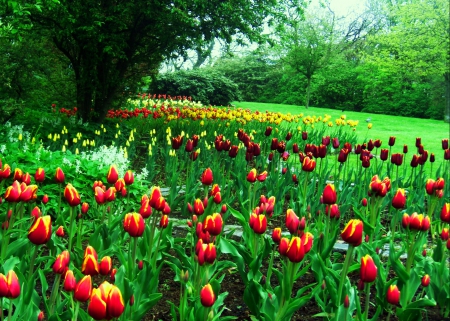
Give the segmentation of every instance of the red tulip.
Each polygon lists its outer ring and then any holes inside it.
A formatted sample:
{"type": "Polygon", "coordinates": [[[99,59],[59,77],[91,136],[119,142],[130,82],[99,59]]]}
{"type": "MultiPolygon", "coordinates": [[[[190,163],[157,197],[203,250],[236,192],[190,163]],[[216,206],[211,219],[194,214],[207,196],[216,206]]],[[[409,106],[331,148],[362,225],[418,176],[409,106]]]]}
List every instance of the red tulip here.
{"type": "Polygon", "coordinates": [[[107,202],[111,202],[115,200],[116,196],[116,192],[117,192],[115,187],[113,186],[107,189],[104,194],[105,199],[107,202]]]}
{"type": "Polygon", "coordinates": [[[42,183],[45,179],[45,172],[43,168],[38,168],[35,173],[35,181],[39,183],[42,183]]]}
{"type": "Polygon", "coordinates": [[[82,214],[86,214],[87,213],[89,209],[89,204],[85,202],[83,204],[82,202],[81,210],[82,214]]]}
{"type": "Polygon", "coordinates": [[[430,276],[427,274],[426,274],[422,277],[421,282],[422,287],[427,287],[430,283],[430,276]]]}
{"type": "Polygon", "coordinates": [[[127,170],[125,174],[123,180],[124,178],[124,181],[126,185],[130,185],[133,184],[134,180],[134,174],[131,170],[127,170]]]}
{"type": "Polygon", "coordinates": [[[272,132],[272,127],[268,126],[267,128],[266,126],[265,135],[266,136],[270,136],[272,132]]]}
{"type": "Polygon", "coordinates": [[[20,285],[18,278],[16,274],[13,270],[11,270],[7,273],[6,278],[6,282],[8,289],[8,291],[6,295],[7,298],[13,299],[17,298],[20,294],[21,290],[20,285]]]}
{"type": "Polygon", "coordinates": [[[441,236],[441,240],[446,241],[449,239],[449,229],[447,228],[443,228],[440,235],[441,236]]]}
{"type": "Polygon", "coordinates": [[[109,184],[115,184],[119,177],[117,166],[114,164],[112,165],[111,165],[109,169],[106,177],[109,184]]]}
{"type": "Polygon", "coordinates": [[[305,157],[304,158],[302,164],[302,170],[307,172],[311,172],[315,169],[316,165],[316,161],[307,156],[305,157]]]}
{"type": "Polygon", "coordinates": [[[38,321],[40,321],[44,320],[45,316],[44,312],[42,311],[40,311],[38,315],[38,321]]]}
{"type": "Polygon", "coordinates": [[[98,261],[98,256],[96,251],[92,246],[88,245],[85,250],[84,253],[84,257],[88,256],[89,255],[93,255],[96,261],[97,259],[98,261]]]}
{"type": "Polygon", "coordinates": [[[63,287],[65,291],[70,292],[74,291],[76,287],[77,283],[72,270],[67,270],[66,274],[65,272],[65,277],[63,287]]]}
{"type": "Polygon", "coordinates": [[[220,234],[222,230],[223,225],[223,221],[222,217],[219,213],[215,213],[211,215],[209,215],[204,219],[203,224],[203,229],[205,232],[209,232],[209,234],[214,236],[220,234]]]}
{"type": "Polygon", "coordinates": [[[344,148],[340,150],[338,157],[338,162],[343,163],[345,163],[347,160],[349,152],[347,149],[344,148]]]}
{"type": "Polygon", "coordinates": [[[56,170],[55,175],[55,181],[59,184],[63,184],[65,180],[65,176],[64,173],[60,167],[59,166],[56,170]]]}
{"type": "Polygon", "coordinates": [[[122,192],[122,191],[125,187],[125,182],[123,178],[120,178],[115,182],[114,187],[117,192],[122,192]]]}
{"type": "Polygon", "coordinates": [[[112,260],[110,256],[104,256],[101,261],[99,266],[99,270],[100,274],[105,276],[110,274],[110,273],[112,269],[112,260]]]}
{"type": "Polygon", "coordinates": [[[446,139],[442,139],[442,149],[445,150],[449,148],[449,140],[448,138],[446,139]]]}
{"type": "Polygon", "coordinates": [[[307,140],[308,136],[308,133],[304,131],[303,133],[302,131],[302,140],[307,140]]]}
{"type": "Polygon", "coordinates": [[[216,249],[215,245],[212,243],[207,243],[209,244],[204,244],[204,250],[203,248],[204,254],[203,252],[204,261],[210,264],[213,264],[217,256],[216,249]]]}
{"type": "Polygon", "coordinates": [[[267,219],[265,215],[264,214],[260,214],[258,215],[254,213],[252,213],[250,217],[249,224],[250,226],[256,234],[264,234],[267,228],[267,219]]]}
{"type": "Polygon", "coordinates": [[[23,172],[20,168],[15,168],[13,178],[14,182],[16,180],[20,182],[22,182],[23,172]]]}
{"type": "Polygon", "coordinates": [[[213,290],[211,285],[209,284],[207,284],[201,289],[200,294],[201,304],[205,307],[210,307],[215,303],[216,297],[213,290]]]}
{"type": "Polygon", "coordinates": [[[337,197],[334,185],[332,184],[327,184],[324,189],[322,196],[323,196],[323,203],[326,204],[335,204],[337,199],[337,197]]]}
{"type": "Polygon", "coordinates": [[[300,221],[298,217],[295,212],[291,209],[288,209],[286,213],[286,222],[285,224],[291,234],[296,234],[299,226],[300,221]]]}
{"type": "Polygon", "coordinates": [[[152,213],[152,208],[150,205],[149,199],[147,197],[142,204],[141,202],[141,206],[139,212],[144,219],[150,217],[152,213]]]}
{"type": "Polygon", "coordinates": [[[285,256],[290,242],[288,238],[282,237],[279,244],[279,253],[284,256],[285,256]]]}
{"type": "Polygon", "coordinates": [[[5,164],[2,170],[0,165],[0,182],[5,179],[6,179],[10,176],[11,172],[11,170],[10,165],[6,164],[5,164]]]}
{"type": "Polygon", "coordinates": [[[248,173],[247,177],[247,181],[251,183],[254,183],[256,181],[257,177],[257,172],[255,168],[254,168],[248,173]]]}
{"type": "Polygon", "coordinates": [[[4,196],[5,200],[9,202],[19,202],[20,200],[20,196],[22,192],[20,185],[20,184],[16,179],[11,186],[7,187],[4,196]]]}
{"type": "Polygon", "coordinates": [[[442,208],[440,217],[443,222],[450,223],[450,203],[445,203],[442,208]]]}
{"type": "Polygon", "coordinates": [[[85,256],[82,264],[81,271],[83,274],[88,275],[94,276],[99,274],[99,266],[97,260],[94,256],[95,255],[90,255],[85,256]]]}
{"type": "Polygon", "coordinates": [[[349,297],[347,294],[344,299],[344,308],[348,308],[350,303],[349,302],[349,297]]]}
{"type": "Polygon", "coordinates": [[[98,204],[100,205],[105,203],[106,201],[105,191],[99,186],[96,186],[95,189],[95,199],[97,203],[98,204]]]}
{"type": "Polygon", "coordinates": [[[22,182],[28,185],[31,183],[31,178],[29,173],[28,172],[24,174],[22,178],[22,182]]]}
{"type": "Polygon", "coordinates": [[[397,285],[390,285],[387,292],[386,298],[388,303],[393,305],[398,306],[399,304],[400,296],[400,292],[398,289],[397,285]]]}
{"type": "Polygon", "coordinates": [[[361,280],[366,283],[370,283],[374,281],[375,281],[377,274],[377,267],[374,262],[371,256],[369,255],[365,255],[365,256],[361,258],[361,262],[360,275],[361,280]]]}
{"type": "Polygon", "coordinates": [[[48,195],[46,194],[45,194],[42,199],[42,202],[44,205],[48,203],[49,199],[48,195]]]}
{"type": "Polygon", "coordinates": [[[204,206],[203,202],[199,199],[196,199],[194,202],[193,211],[196,215],[201,216],[204,212],[204,206]]]}
{"type": "Polygon", "coordinates": [[[279,244],[281,240],[281,228],[279,227],[275,228],[274,229],[272,235],[272,239],[275,243],[279,244]]]}
{"type": "Polygon", "coordinates": [[[167,228],[169,221],[168,215],[162,215],[160,221],[159,227],[162,228],[167,228]]]}
{"type": "Polygon", "coordinates": [[[117,286],[113,285],[109,293],[107,300],[107,308],[108,316],[112,318],[117,318],[124,312],[125,308],[125,306],[123,298],[119,288],[117,286]]]}
{"type": "Polygon", "coordinates": [[[79,205],[81,202],[80,196],[77,190],[69,183],[65,188],[64,192],[64,196],[70,206],[74,207],[79,205]]]}
{"type": "Polygon", "coordinates": [[[392,206],[397,209],[402,209],[405,207],[406,201],[405,190],[399,188],[394,196],[392,200],[392,206]]]}
{"type": "Polygon", "coordinates": [[[303,259],[305,254],[304,247],[300,238],[296,236],[293,236],[290,241],[287,249],[285,254],[291,262],[296,263],[301,262],[303,259]]]}
{"type": "Polygon", "coordinates": [[[239,149],[238,146],[234,145],[233,144],[230,148],[229,152],[228,154],[230,158],[235,158],[237,155],[239,149]]]}
{"type": "Polygon", "coordinates": [[[59,237],[64,237],[65,235],[63,226],[59,226],[56,232],[54,233],[59,237]]]}
{"type": "Polygon", "coordinates": [[[28,232],[28,237],[31,242],[36,245],[39,245],[47,243],[51,236],[52,227],[51,226],[51,218],[48,214],[47,216],[43,216],[36,219],[31,227],[28,232]]]}
{"type": "Polygon", "coordinates": [[[353,219],[349,221],[344,229],[341,234],[342,239],[346,242],[355,247],[360,245],[362,243],[363,223],[363,222],[357,219],[353,219]]]}
{"type": "MultiPolygon", "coordinates": [[[[20,195],[20,201],[27,202],[34,201],[37,197],[37,192],[38,186],[36,185],[28,185],[22,191],[20,195]]],[[[26,183],[21,183],[24,184],[26,183]]]]}
{"type": "Polygon", "coordinates": [[[395,136],[390,136],[389,139],[388,145],[392,147],[393,146],[394,146],[396,138],[395,136]]]}
{"type": "Polygon", "coordinates": [[[326,205],[325,214],[330,216],[330,218],[340,219],[340,213],[339,206],[336,204],[332,204],[330,205],[326,205]]]}
{"type": "Polygon", "coordinates": [[[208,186],[212,184],[213,180],[213,174],[211,169],[210,168],[206,168],[208,169],[205,169],[201,176],[201,183],[208,186]]]}
{"type": "Polygon", "coordinates": [[[58,274],[62,274],[65,273],[68,268],[68,267],[70,260],[70,255],[68,251],[66,250],[57,256],[57,257],[52,267],[54,273],[58,274]]]}
{"type": "Polygon", "coordinates": [[[138,213],[129,213],[125,215],[124,223],[124,228],[126,232],[128,232],[131,237],[141,237],[145,229],[145,223],[143,217],[138,213]]]}

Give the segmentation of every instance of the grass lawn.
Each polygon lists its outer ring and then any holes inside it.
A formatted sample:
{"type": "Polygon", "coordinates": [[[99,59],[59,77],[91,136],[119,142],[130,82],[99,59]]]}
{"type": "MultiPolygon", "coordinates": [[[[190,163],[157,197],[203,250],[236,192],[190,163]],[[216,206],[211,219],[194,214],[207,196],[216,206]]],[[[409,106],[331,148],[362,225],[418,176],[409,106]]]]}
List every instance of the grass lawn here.
{"type": "MultiPolygon", "coordinates": [[[[360,121],[357,127],[358,141],[360,143],[366,142],[370,139],[380,139],[382,142],[382,148],[389,148],[388,143],[390,136],[396,136],[396,141],[391,153],[402,152],[403,145],[408,145],[409,150],[409,154],[416,153],[415,142],[416,137],[420,137],[425,150],[436,155],[436,160],[440,162],[443,157],[443,151],[441,145],[442,139],[449,138],[450,132],[450,124],[440,120],[423,119],[397,116],[346,111],[342,113],[341,110],[313,107],[308,108],[292,105],[260,103],[246,102],[234,102],[234,106],[255,111],[266,111],[298,114],[322,116],[326,114],[331,115],[333,120],[340,117],[343,113],[348,119],[360,121]],[[373,125],[372,129],[368,130],[366,120],[369,119],[373,125]]],[[[407,157],[407,161],[410,161],[410,157],[407,157]]]]}

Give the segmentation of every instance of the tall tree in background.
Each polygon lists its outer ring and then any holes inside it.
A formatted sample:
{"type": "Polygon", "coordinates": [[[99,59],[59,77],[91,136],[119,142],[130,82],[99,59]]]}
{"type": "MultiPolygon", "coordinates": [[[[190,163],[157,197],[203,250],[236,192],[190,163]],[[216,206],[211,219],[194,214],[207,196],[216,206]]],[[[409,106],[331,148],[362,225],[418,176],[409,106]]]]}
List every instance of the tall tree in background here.
{"type": "Polygon", "coordinates": [[[365,74],[372,80],[368,84],[366,92],[366,99],[372,110],[384,113],[389,106],[394,106],[395,111],[407,116],[432,117],[442,118],[444,112],[449,118],[450,110],[450,90],[449,86],[450,76],[449,70],[450,64],[450,46],[449,5],[448,0],[411,0],[402,2],[394,1],[372,1],[372,5],[381,6],[381,15],[385,15],[379,20],[385,23],[379,32],[368,39],[366,53],[363,58],[365,65],[365,74]]]}
{"type": "Polygon", "coordinates": [[[269,14],[270,8],[275,4],[276,0],[256,0],[252,1],[240,0],[223,1],[215,0],[137,1],[94,0],[78,1],[63,0],[59,1],[43,0],[39,8],[31,6],[29,18],[33,27],[31,32],[39,32],[44,36],[48,36],[54,44],[69,60],[75,74],[77,107],[83,119],[101,120],[108,109],[114,107],[114,103],[124,91],[134,89],[133,85],[144,75],[156,72],[161,62],[171,57],[184,54],[187,49],[194,48],[215,38],[231,41],[233,36],[244,37],[255,40],[260,37],[262,20],[269,14]]]}

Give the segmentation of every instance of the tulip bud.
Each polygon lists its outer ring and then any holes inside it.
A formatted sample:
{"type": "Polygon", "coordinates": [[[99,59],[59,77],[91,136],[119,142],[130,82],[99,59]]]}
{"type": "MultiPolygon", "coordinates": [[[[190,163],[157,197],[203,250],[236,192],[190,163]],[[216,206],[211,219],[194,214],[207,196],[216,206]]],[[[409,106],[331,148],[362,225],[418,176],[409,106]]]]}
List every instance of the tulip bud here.
{"type": "Polygon", "coordinates": [[[430,283],[430,276],[427,274],[426,274],[422,277],[421,282],[422,287],[427,287],[430,283]]]}
{"type": "Polygon", "coordinates": [[[65,180],[65,176],[64,173],[60,167],[59,166],[56,170],[55,175],[55,181],[59,184],[63,184],[65,180]]]}
{"type": "Polygon", "coordinates": [[[115,276],[117,272],[117,269],[114,268],[111,270],[110,279],[113,283],[115,280],[115,276]]]}
{"type": "Polygon", "coordinates": [[[70,206],[74,207],[79,205],[81,201],[80,198],[80,196],[77,190],[69,183],[65,188],[64,192],[64,196],[70,206]]]}
{"type": "Polygon", "coordinates": [[[368,198],[363,198],[361,204],[363,205],[361,206],[367,207],[368,202],[367,199],[368,198]]]}
{"type": "Polygon", "coordinates": [[[36,245],[39,245],[47,243],[51,236],[52,227],[51,224],[51,218],[48,214],[47,216],[40,217],[36,219],[31,227],[28,232],[28,237],[31,242],[36,245]]]}
{"type": "Polygon", "coordinates": [[[207,284],[201,289],[200,294],[201,304],[205,307],[210,307],[215,303],[216,297],[211,285],[209,284],[207,284]]]}
{"type": "Polygon", "coordinates": [[[48,203],[49,199],[48,195],[46,194],[45,194],[42,199],[42,202],[44,205],[48,203]]]}
{"type": "Polygon", "coordinates": [[[99,270],[100,274],[105,276],[110,274],[110,273],[112,269],[112,261],[111,257],[107,256],[106,256],[102,258],[102,259],[99,266],[99,270]]]}
{"type": "Polygon", "coordinates": [[[344,308],[348,308],[349,306],[349,297],[347,294],[344,299],[344,308]]]}
{"type": "Polygon", "coordinates": [[[213,174],[211,169],[210,168],[206,168],[208,169],[205,169],[201,176],[201,183],[208,186],[212,184],[213,180],[213,174]]]}
{"type": "Polygon", "coordinates": [[[398,289],[397,285],[390,285],[387,292],[386,298],[388,303],[393,305],[398,306],[399,304],[400,296],[400,292],[398,289]]]}
{"type": "Polygon", "coordinates": [[[64,237],[65,235],[63,226],[59,226],[55,234],[59,237],[64,237]]]}
{"type": "Polygon", "coordinates": [[[342,239],[346,242],[355,247],[360,245],[362,243],[363,223],[363,222],[357,219],[353,219],[349,221],[344,229],[341,234],[342,239]]]}
{"type": "Polygon", "coordinates": [[[138,269],[141,270],[143,269],[144,262],[141,260],[138,262],[138,269]]]}
{"type": "Polygon", "coordinates": [[[126,185],[130,185],[133,184],[134,180],[134,175],[132,171],[130,170],[129,170],[125,173],[124,177],[124,181],[126,185]]]}
{"type": "Polygon", "coordinates": [[[40,311],[38,315],[38,316],[37,320],[40,321],[44,320],[45,316],[44,312],[42,311],[40,311]]]}
{"type": "Polygon", "coordinates": [[[405,190],[399,188],[394,196],[392,200],[392,206],[397,209],[401,209],[405,207],[406,201],[405,190]]]}
{"type": "Polygon", "coordinates": [[[67,270],[66,274],[65,272],[65,277],[63,287],[64,290],[68,292],[71,292],[75,290],[77,284],[72,270],[67,270]]]}
{"type": "Polygon", "coordinates": [[[42,183],[45,179],[45,172],[43,168],[38,168],[36,171],[35,175],[34,178],[35,176],[35,181],[38,183],[42,183]]]}
{"type": "Polygon", "coordinates": [[[111,165],[109,169],[106,177],[109,184],[115,184],[119,177],[117,166],[114,164],[112,165],[111,165]]]}
{"type": "Polygon", "coordinates": [[[255,168],[253,168],[247,175],[247,181],[251,183],[254,183],[256,181],[257,177],[257,172],[255,168]]]}
{"type": "Polygon", "coordinates": [[[326,204],[334,204],[336,203],[337,197],[334,185],[332,184],[328,184],[325,186],[322,196],[323,194],[323,203],[326,204]]]}
{"type": "Polygon", "coordinates": [[[443,228],[440,235],[441,236],[441,240],[446,241],[449,239],[449,229],[447,228],[443,228]]]}
{"type": "Polygon", "coordinates": [[[361,260],[360,277],[363,282],[368,283],[375,281],[377,274],[377,267],[374,262],[371,256],[367,255],[361,258],[361,260]]]}

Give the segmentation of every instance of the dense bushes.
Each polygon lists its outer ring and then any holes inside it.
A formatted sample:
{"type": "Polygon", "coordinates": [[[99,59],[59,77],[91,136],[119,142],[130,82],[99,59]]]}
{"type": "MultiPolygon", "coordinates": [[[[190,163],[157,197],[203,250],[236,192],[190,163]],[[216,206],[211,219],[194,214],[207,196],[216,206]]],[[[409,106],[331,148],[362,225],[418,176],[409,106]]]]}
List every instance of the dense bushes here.
{"type": "Polygon", "coordinates": [[[213,70],[209,69],[196,69],[191,71],[180,71],[172,73],[165,73],[158,76],[157,80],[152,83],[150,87],[150,92],[155,93],[161,93],[168,94],[172,96],[191,96],[193,100],[200,101],[204,104],[228,106],[232,101],[241,100],[238,86],[232,80],[213,70]]]}

